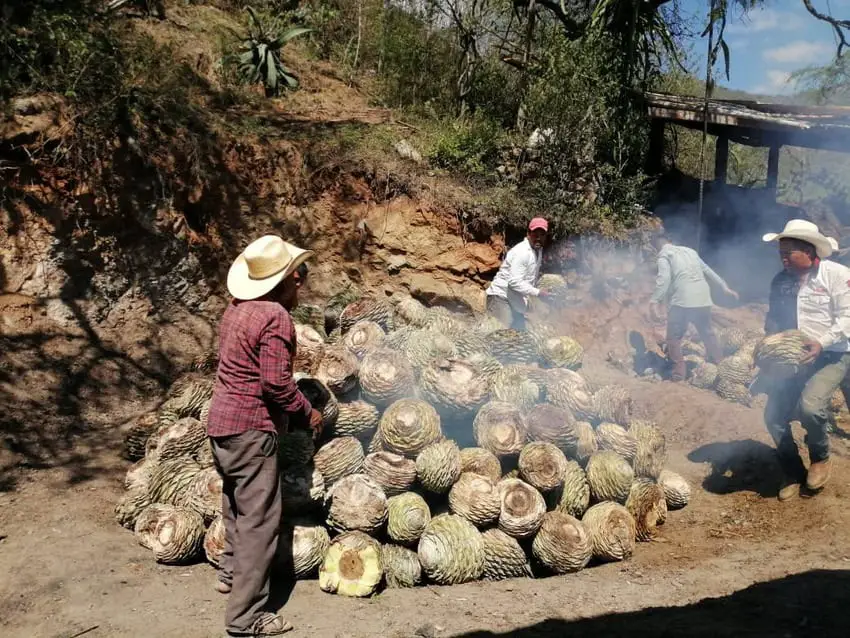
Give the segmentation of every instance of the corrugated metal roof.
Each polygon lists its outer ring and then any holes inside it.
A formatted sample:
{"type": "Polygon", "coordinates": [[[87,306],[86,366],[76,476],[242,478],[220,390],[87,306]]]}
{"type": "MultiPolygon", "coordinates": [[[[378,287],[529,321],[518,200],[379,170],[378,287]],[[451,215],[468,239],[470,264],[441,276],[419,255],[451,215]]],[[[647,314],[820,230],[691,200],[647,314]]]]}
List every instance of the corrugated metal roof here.
{"type": "MultiPolygon", "coordinates": [[[[724,100],[712,99],[708,101],[707,116],[710,134],[725,135],[736,141],[756,145],[769,145],[774,143],[850,152],[850,107],[811,107],[741,100],[724,100]]],[[[706,114],[703,98],[657,93],[646,93],[645,97],[650,117],[702,129],[706,114]]]]}

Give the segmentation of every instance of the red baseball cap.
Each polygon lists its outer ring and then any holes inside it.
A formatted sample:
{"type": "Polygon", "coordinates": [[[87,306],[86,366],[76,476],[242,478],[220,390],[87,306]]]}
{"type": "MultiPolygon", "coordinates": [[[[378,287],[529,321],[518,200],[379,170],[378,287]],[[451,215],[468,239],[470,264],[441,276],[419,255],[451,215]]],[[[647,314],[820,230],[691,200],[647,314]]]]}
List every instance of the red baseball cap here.
{"type": "Polygon", "coordinates": [[[547,220],[541,217],[536,217],[531,220],[528,227],[529,231],[533,231],[539,229],[541,229],[548,232],[548,224],[547,220]]]}

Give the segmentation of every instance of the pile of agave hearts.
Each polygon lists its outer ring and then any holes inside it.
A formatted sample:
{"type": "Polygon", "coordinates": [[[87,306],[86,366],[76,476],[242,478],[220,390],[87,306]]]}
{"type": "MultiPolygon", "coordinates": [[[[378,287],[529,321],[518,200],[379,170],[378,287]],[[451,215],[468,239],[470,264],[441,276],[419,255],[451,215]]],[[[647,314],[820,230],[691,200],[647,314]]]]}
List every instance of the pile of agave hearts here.
{"type": "MultiPolygon", "coordinates": [[[[361,299],[347,305],[338,315],[338,329],[325,336],[325,310],[314,307],[298,308],[296,377],[300,388],[323,414],[325,429],[316,443],[306,431],[296,430],[280,436],[281,488],[284,515],[277,567],[292,578],[318,577],[323,591],[365,597],[383,586],[412,586],[427,582],[440,584],[575,572],[592,562],[622,560],[631,556],[637,541],[651,539],[671,508],[686,506],[690,488],[680,476],[665,470],[665,436],[654,423],[633,418],[630,395],[621,386],[593,386],[578,371],[583,353],[580,344],[539,325],[526,332],[507,330],[486,317],[470,317],[405,299],[361,299]]],[[[205,557],[216,566],[224,544],[220,512],[221,486],[204,432],[213,379],[195,371],[176,383],[162,409],[139,420],[127,438],[127,456],[139,460],[127,474],[127,491],[116,509],[116,516],[161,563],[180,563],[205,557]]]]}

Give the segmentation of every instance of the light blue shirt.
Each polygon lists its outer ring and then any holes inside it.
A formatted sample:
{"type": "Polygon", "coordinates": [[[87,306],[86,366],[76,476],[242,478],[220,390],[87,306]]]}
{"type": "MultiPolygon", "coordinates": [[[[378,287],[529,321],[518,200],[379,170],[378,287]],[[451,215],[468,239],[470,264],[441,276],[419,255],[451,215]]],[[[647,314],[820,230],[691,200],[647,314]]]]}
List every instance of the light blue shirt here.
{"type": "Polygon", "coordinates": [[[658,253],[658,273],[656,281],[656,287],[651,299],[652,304],[665,302],[670,306],[689,308],[711,307],[713,303],[708,280],[725,289],[726,282],[706,264],[692,248],[667,244],[658,253]]]}

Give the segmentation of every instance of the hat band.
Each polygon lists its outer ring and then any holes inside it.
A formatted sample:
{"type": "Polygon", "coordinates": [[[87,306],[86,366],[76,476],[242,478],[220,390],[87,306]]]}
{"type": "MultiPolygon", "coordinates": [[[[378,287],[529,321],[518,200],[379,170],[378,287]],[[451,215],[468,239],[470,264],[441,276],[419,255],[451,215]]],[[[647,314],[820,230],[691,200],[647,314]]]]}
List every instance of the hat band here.
{"type": "Polygon", "coordinates": [[[248,271],[248,278],[255,281],[259,281],[273,277],[286,270],[292,262],[291,258],[282,266],[271,272],[267,274],[260,275],[256,275],[251,272],[250,265],[248,271]]]}

